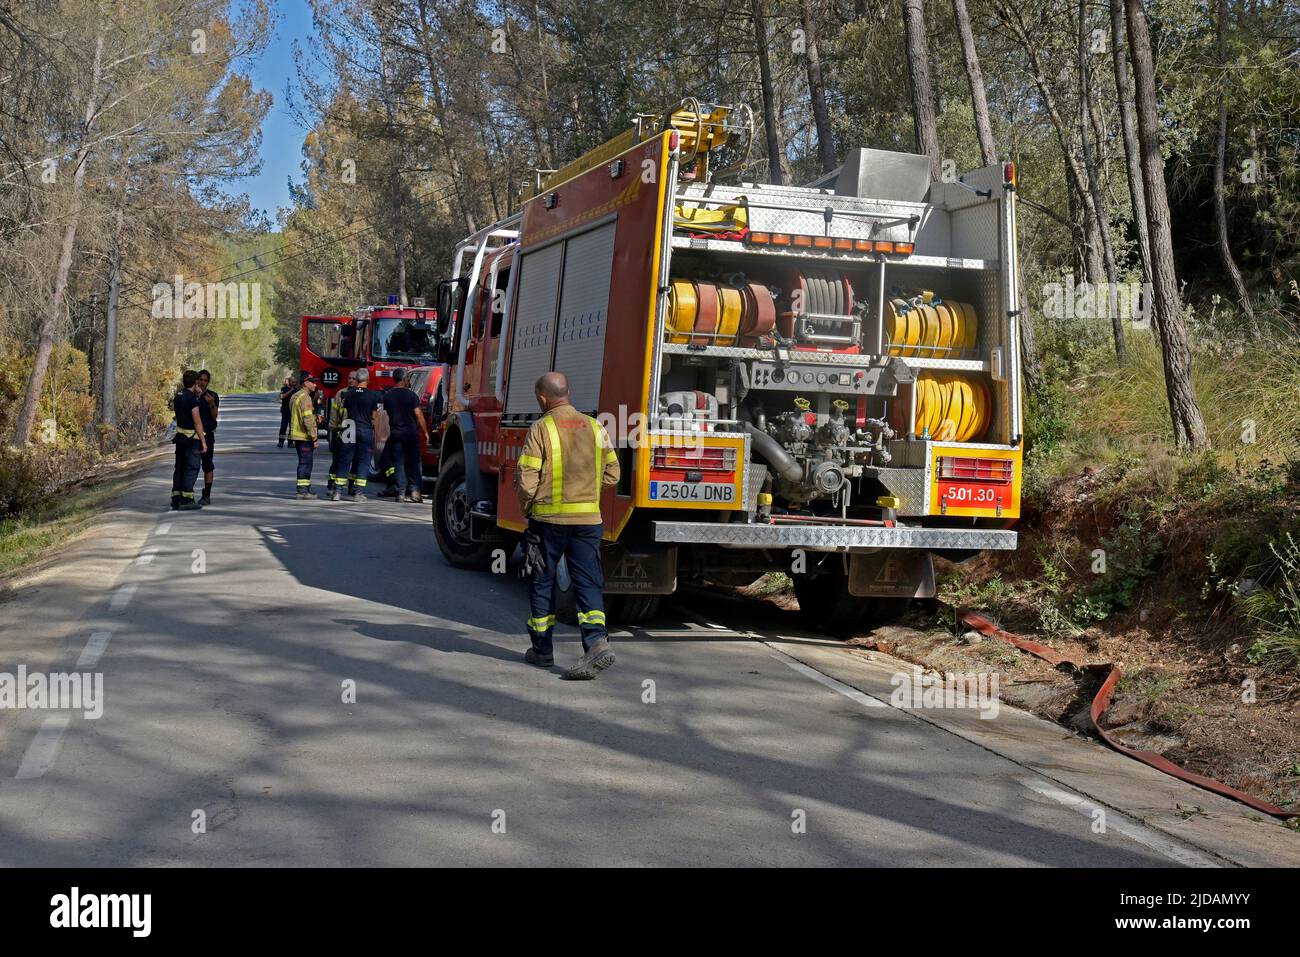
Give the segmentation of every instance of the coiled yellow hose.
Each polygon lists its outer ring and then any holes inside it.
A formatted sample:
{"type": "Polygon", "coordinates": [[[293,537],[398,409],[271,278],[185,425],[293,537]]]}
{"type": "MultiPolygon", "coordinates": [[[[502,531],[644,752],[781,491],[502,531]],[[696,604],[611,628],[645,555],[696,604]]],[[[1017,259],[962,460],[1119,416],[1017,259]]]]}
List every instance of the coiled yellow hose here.
{"type": "Polygon", "coordinates": [[[917,375],[916,389],[917,403],[915,429],[919,436],[927,430],[933,440],[965,442],[978,441],[989,428],[993,406],[990,393],[987,386],[981,379],[954,374],[924,371],[917,375]]]}
{"type": "Polygon", "coordinates": [[[886,316],[886,326],[890,344],[888,354],[901,357],[953,358],[975,347],[978,333],[978,319],[975,309],[969,304],[939,299],[937,306],[928,302],[913,304],[896,297],[888,302],[886,316]]]}

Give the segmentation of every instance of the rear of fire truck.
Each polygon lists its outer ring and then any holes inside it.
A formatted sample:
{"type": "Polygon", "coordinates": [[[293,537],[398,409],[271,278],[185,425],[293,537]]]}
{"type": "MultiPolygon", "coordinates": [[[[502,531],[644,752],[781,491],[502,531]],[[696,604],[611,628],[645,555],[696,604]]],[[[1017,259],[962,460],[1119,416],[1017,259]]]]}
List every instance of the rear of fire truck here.
{"type": "Polygon", "coordinates": [[[634,130],[541,183],[498,255],[515,263],[505,287],[504,351],[493,350],[497,405],[462,393],[447,426],[453,443],[468,428],[489,448],[472,454],[481,477],[467,507],[502,532],[524,527],[510,492],[517,449],[535,413],[530,388],[539,372],[559,368],[575,383],[575,406],[602,419],[618,446],[625,480],[601,502],[606,521],[606,589],[625,622],[646,615],[683,580],[742,585],[771,570],[791,574],[802,610],[814,625],[836,631],[884,618],[934,591],[933,555],[960,561],[986,549],[1014,549],[1020,503],[1021,435],[1014,167],[998,165],[933,183],[926,157],[865,149],[850,151],[842,168],[805,187],[726,183],[746,165],[754,125],[749,110],[687,101],[662,116],[641,116],[634,130]]]}

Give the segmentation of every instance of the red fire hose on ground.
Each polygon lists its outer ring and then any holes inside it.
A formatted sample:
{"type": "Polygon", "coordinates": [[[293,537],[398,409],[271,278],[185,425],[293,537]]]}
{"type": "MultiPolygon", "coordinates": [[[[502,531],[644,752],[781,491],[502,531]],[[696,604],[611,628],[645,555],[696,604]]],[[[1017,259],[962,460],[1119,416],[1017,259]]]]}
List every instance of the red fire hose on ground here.
{"type": "Polygon", "coordinates": [[[1089,671],[1104,675],[1101,686],[1091,702],[1090,717],[1098,733],[1109,746],[1160,771],[1197,786],[1240,802],[1262,813],[1284,819],[1300,816],[1300,810],[1287,810],[1231,787],[1217,780],[1193,773],[1175,764],[1156,752],[1131,748],[1118,741],[1103,725],[1102,718],[1109,707],[1117,684],[1122,675],[1121,669],[1113,663],[1079,664],[1046,645],[1006,632],[976,612],[957,609],[956,614],[959,620],[982,634],[1008,643],[1056,666],[1064,665],[1078,671],[1089,671]]]}

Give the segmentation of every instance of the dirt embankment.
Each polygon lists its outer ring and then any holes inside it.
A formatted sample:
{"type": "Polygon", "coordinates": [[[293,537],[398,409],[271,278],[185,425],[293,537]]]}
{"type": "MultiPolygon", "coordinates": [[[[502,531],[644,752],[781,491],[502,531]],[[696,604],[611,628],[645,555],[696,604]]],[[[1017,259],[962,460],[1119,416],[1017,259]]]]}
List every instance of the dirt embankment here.
{"type": "MultiPolygon", "coordinates": [[[[1260,660],[1257,622],[1241,599],[1253,589],[1278,586],[1276,562],[1269,563],[1269,543],[1296,525],[1300,510],[1293,488],[1260,500],[1178,500],[1138,510],[1104,496],[1114,488],[1111,475],[1091,470],[1058,483],[1021,525],[1021,546],[1015,553],[983,555],[964,566],[939,568],[942,599],[978,611],[1008,631],[1045,643],[1076,662],[1118,664],[1124,674],[1104,722],[1127,744],[1157,752],[1184,767],[1285,807],[1300,806],[1300,669],[1283,659],[1260,660]]],[[[877,648],[937,672],[997,671],[1002,699],[1086,734],[1094,734],[1087,709],[1100,680],[1091,673],[1055,667],[1000,640],[984,636],[957,623],[949,603],[920,601],[902,620],[853,635],[849,644],[877,648]]],[[[798,608],[793,593],[762,582],[740,592],[791,611],[798,608]]]]}

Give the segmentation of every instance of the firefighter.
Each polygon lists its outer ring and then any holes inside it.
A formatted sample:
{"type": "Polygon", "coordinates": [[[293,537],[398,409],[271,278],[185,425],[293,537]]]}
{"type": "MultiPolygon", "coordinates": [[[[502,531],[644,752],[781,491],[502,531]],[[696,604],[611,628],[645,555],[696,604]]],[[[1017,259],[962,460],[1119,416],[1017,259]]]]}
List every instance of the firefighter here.
{"type": "Polygon", "coordinates": [[[200,468],[202,456],[207,448],[204,427],[200,411],[199,374],[193,370],[184,370],[182,380],[183,387],[173,399],[176,426],[175,445],[175,462],[170,509],[175,510],[196,510],[202,507],[194,498],[194,488],[200,468]]]}
{"type": "Polygon", "coordinates": [[[288,438],[293,442],[298,458],[296,496],[298,500],[315,499],[319,497],[311,488],[311,474],[318,433],[313,398],[318,389],[318,379],[310,374],[305,374],[302,380],[302,388],[294,394],[291,400],[291,419],[288,438]]]}
{"type": "Polygon", "coordinates": [[[291,376],[286,376],[280,391],[280,398],[281,414],[278,447],[284,447],[291,417],[291,400],[297,389],[291,376]]]}
{"type": "Polygon", "coordinates": [[[338,501],[336,486],[337,482],[344,416],[344,397],[346,392],[355,386],[357,372],[349,373],[346,388],[338,390],[328,403],[328,446],[331,453],[331,460],[327,486],[328,498],[332,501],[338,501]]]}
{"type": "Polygon", "coordinates": [[[377,475],[385,480],[385,489],[379,493],[379,497],[399,499],[402,497],[402,492],[397,486],[396,471],[394,456],[397,446],[391,439],[391,431],[389,432],[389,440],[386,440],[376,469],[377,475]]]}
{"type": "Polygon", "coordinates": [[[516,470],[516,487],[522,514],[528,518],[524,570],[531,573],[529,633],[532,646],[525,651],[526,662],[541,667],[553,666],[554,587],[556,566],[565,557],[575,589],[584,656],[562,676],[570,680],[589,680],[614,663],[615,657],[608,641],[602,595],[603,584],[600,551],[603,530],[599,499],[603,487],[615,485],[621,476],[617,456],[602,425],[571,406],[567,377],[558,371],[541,375],[534,388],[543,416],[530,427],[516,470]]]}
{"type": "Polygon", "coordinates": [[[214,449],[220,398],[219,394],[209,388],[211,380],[211,373],[205,369],[198,372],[199,413],[204,427],[206,448],[202,452],[201,461],[204,478],[204,489],[198,504],[206,506],[211,504],[211,494],[214,477],[214,449]]]}
{"type": "Polygon", "coordinates": [[[368,388],[368,372],[364,368],[356,371],[355,385],[344,393],[344,415],[339,456],[337,462],[335,483],[330,496],[332,501],[339,501],[342,488],[347,486],[347,495],[344,501],[354,502],[367,500],[365,492],[371,465],[371,453],[374,443],[373,418],[383,398],[382,393],[368,388]]]}
{"type": "Polygon", "coordinates": [[[422,474],[419,438],[421,432],[427,432],[418,396],[406,386],[406,371],[400,368],[392,371],[393,385],[384,395],[383,404],[388,416],[391,430],[388,441],[392,448],[392,461],[395,472],[396,502],[422,502],[422,474]]]}

